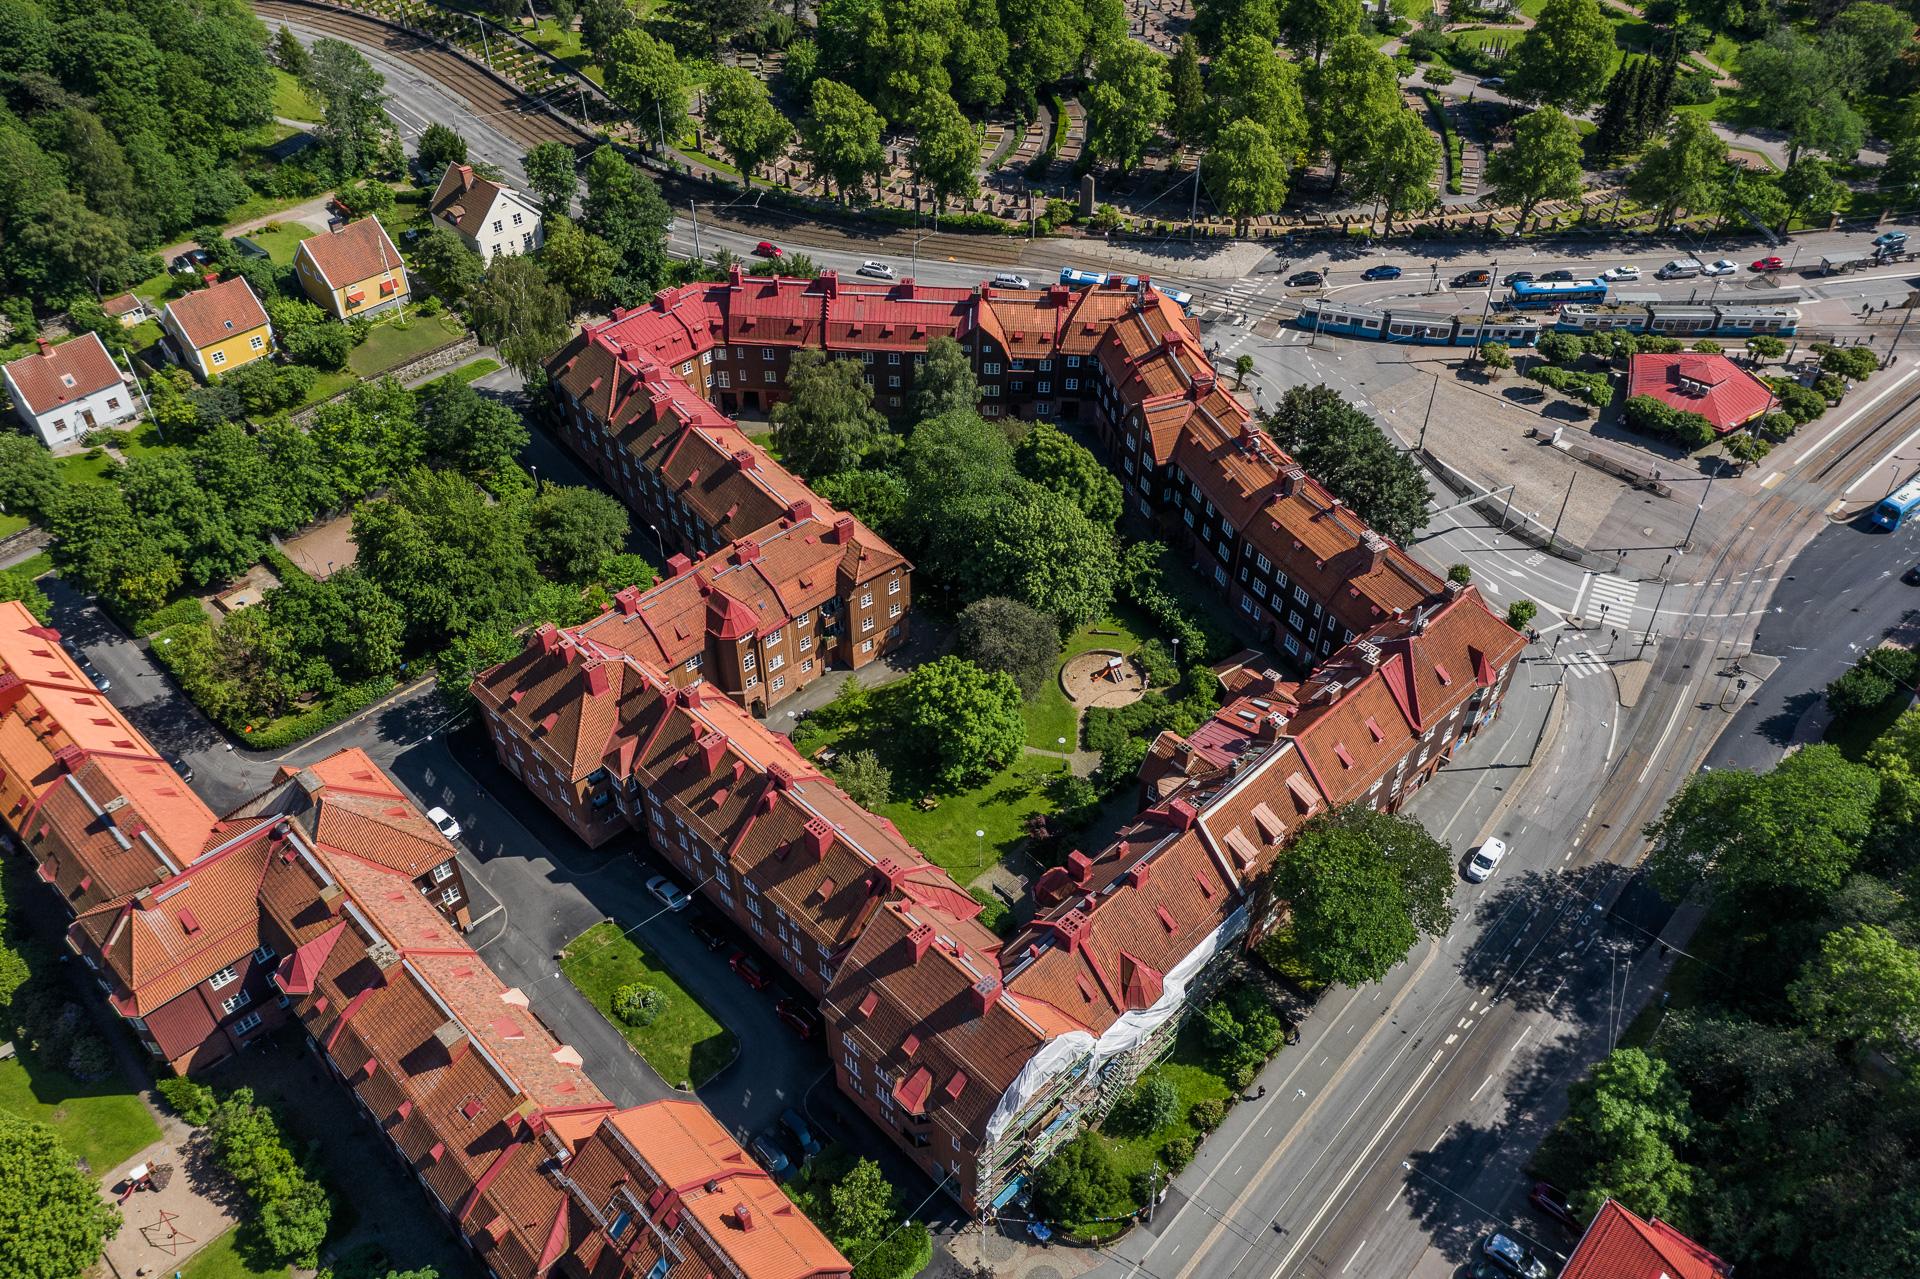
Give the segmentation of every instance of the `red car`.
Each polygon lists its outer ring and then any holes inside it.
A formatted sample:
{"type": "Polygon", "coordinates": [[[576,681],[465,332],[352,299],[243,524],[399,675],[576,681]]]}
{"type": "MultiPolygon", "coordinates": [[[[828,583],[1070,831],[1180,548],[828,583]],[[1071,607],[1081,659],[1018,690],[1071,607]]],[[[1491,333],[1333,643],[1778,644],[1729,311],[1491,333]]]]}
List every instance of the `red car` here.
{"type": "Polygon", "coordinates": [[[793,994],[785,994],[776,1002],[775,1014],[803,1040],[810,1040],[820,1029],[821,1019],[817,1011],[801,997],[793,994]]]}
{"type": "Polygon", "coordinates": [[[1786,264],[1780,256],[1768,256],[1752,263],[1750,269],[1755,272],[1770,272],[1784,270],[1786,264]]]}
{"type": "Polygon", "coordinates": [[[756,256],[772,259],[778,259],[783,257],[783,250],[772,243],[763,240],[756,245],[753,252],[756,256]]]}
{"type": "Polygon", "coordinates": [[[743,951],[736,950],[729,959],[729,966],[743,981],[755,990],[764,990],[771,985],[772,979],[762,964],[754,957],[747,954],[743,951]]]}
{"type": "Polygon", "coordinates": [[[1579,1231],[1578,1221],[1564,1195],[1556,1188],[1545,1182],[1534,1182],[1529,1197],[1529,1202],[1535,1210],[1571,1231],[1579,1231]]]}

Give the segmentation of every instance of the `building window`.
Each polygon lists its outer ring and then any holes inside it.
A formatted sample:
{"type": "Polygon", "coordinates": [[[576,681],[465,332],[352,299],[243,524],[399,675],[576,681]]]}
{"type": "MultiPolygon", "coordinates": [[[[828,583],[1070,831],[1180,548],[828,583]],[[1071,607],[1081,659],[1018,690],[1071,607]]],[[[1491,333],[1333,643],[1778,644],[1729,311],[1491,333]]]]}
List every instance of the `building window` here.
{"type": "Polygon", "coordinates": [[[875,362],[875,354],[870,351],[863,351],[861,354],[861,359],[864,364],[871,364],[875,362]]]}
{"type": "Polygon", "coordinates": [[[984,362],[982,368],[982,374],[988,376],[998,376],[1002,370],[1001,364],[997,362],[984,362]]]}
{"type": "Polygon", "coordinates": [[[1051,371],[1053,363],[1051,359],[1043,359],[1037,362],[1039,371],[1044,372],[1051,371]]]}
{"type": "Polygon", "coordinates": [[[453,874],[453,862],[449,860],[433,867],[432,878],[435,883],[442,883],[451,878],[453,874]]]}
{"type": "Polygon", "coordinates": [[[222,365],[226,362],[226,356],[224,352],[218,351],[212,352],[211,363],[217,366],[222,365]]]}
{"type": "Polygon", "coordinates": [[[229,966],[213,974],[208,980],[210,989],[216,991],[237,980],[238,975],[235,967],[229,966]]]}
{"type": "Polygon", "coordinates": [[[276,956],[274,949],[270,944],[262,944],[254,953],[253,959],[256,964],[266,964],[271,962],[276,956]]]}
{"type": "Polygon", "coordinates": [[[770,687],[773,691],[780,691],[784,686],[785,676],[776,676],[771,680],[770,687]]]}
{"type": "Polygon", "coordinates": [[[1072,392],[1079,390],[1079,379],[1075,377],[1069,377],[1064,379],[1063,386],[1065,391],[1072,392]]]}
{"type": "Polygon", "coordinates": [[[231,1029],[234,1035],[244,1035],[259,1027],[263,1020],[263,1015],[258,1012],[248,1014],[235,1023],[231,1029]]]}
{"type": "Polygon", "coordinates": [[[770,347],[761,347],[761,353],[763,361],[770,361],[774,359],[774,350],[770,347]]]}
{"type": "Polygon", "coordinates": [[[523,215],[517,212],[513,214],[512,219],[513,225],[518,226],[523,225],[523,215]]]}
{"type": "Polygon", "coordinates": [[[450,908],[457,906],[462,899],[462,895],[458,886],[451,886],[442,891],[440,900],[443,906],[450,908]]]}
{"type": "Polygon", "coordinates": [[[784,665],[784,657],[780,655],[775,655],[770,658],[768,665],[768,670],[770,673],[779,669],[784,665]]]}
{"type": "Polygon", "coordinates": [[[863,634],[872,632],[874,626],[874,619],[870,617],[863,619],[861,629],[863,634]]]}
{"type": "Polygon", "coordinates": [[[763,380],[767,384],[774,384],[776,381],[776,375],[774,370],[765,370],[763,380]]]}
{"type": "Polygon", "coordinates": [[[809,658],[803,661],[800,669],[803,674],[811,673],[814,666],[814,660],[809,658]]]}
{"type": "Polygon", "coordinates": [[[897,603],[890,605],[889,618],[896,618],[900,616],[902,612],[902,606],[897,603]]]}
{"type": "Polygon", "coordinates": [[[860,599],[860,606],[863,608],[872,606],[872,596],[871,591],[863,593],[860,599]]]}
{"type": "Polygon", "coordinates": [[[801,638],[799,642],[799,649],[804,652],[810,650],[813,644],[813,637],[809,635],[801,638]]]}
{"type": "Polygon", "coordinates": [[[890,375],[888,381],[889,387],[897,389],[901,384],[901,378],[897,375],[890,375]]]}
{"type": "Polygon", "coordinates": [[[776,631],[763,638],[763,647],[770,648],[778,646],[782,641],[783,637],[781,631],[776,631]]]}
{"type": "Polygon", "coordinates": [[[868,639],[862,642],[860,651],[863,653],[869,653],[873,650],[874,644],[874,640],[868,639]]]}
{"type": "Polygon", "coordinates": [[[701,668],[702,662],[702,655],[697,653],[689,657],[685,664],[686,671],[697,671],[701,668]]]}
{"type": "Polygon", "coordinates": [[[889,352],[888,357],[888,364],[894,366],[900,365],[901,361],[901,357],[899,352],[889,352]]]}
{"type": "Polygon", "coordinates": [[[998,385],[989,384],[979,388],[983,397],[998,397],[1001,389],[998,385]]]}
{"type": "Polygon", "coordinates": [[[492,230],[495,234],[499,234],[505,229],[502,220],[494,220],[492,223],[492,230]]]}
{"type": "Polygon", "coordinates": [[[235,995],[222,1002],[223,1013],[229,1015],[250,1004],[252,1000],[251,993],[244,989],[235,995]]]}

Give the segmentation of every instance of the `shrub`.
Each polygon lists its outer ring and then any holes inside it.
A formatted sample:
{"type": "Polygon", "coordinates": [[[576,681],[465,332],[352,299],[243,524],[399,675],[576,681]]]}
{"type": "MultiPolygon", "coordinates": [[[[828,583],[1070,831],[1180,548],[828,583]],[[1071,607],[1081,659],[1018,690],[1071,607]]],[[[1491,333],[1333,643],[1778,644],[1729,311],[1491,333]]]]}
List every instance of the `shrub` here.
{"type": "Polygon", "coordinates": [[[1479,346],[1479,358],[1488,368],[1496,370],[1506,370],[1514,366],[1508,343],[1496,341],[1487,341],[1479,346]]]}
{"type": "Polygon", "coordinates": [[[1830,708],[1836,716],[1845,716],[1869,710],[1882,704],[1894,694],[1895,686],[1892,681],[1863,663],[1851,668],[1827,687],[1825,697],[1830,708]]]}
{"type": "Polygon", "coordinates": [[[1466,563],[1457,563],[1450,566],[1447,573],[1448,580],[1462,584],[1470,583],[1472,576],[1472,568],[1466,563]]]}
{"type": "Polygon", "coordinates": [[[1179,1093],[1172,1083],[1156,1074],[1140,1079],[1116,1108],[1114,1116],[1121,1131],[1141,1136],[1153,1133],[1178,1120],[1179,1093]]]}
{"type": "Polygon", "coordinates": [[[1774,390],[1780,409],[1797,423],[1803,425],[1822,416],[1828,407],[1828,401],[1818,391],[1800,384],[1792,378],[1775,377],[1762,379],[1774,390]]]}
{"type": "Polygon", "coordinates": [[[1182,1135],[1168,1139],[1160,1148],[1160,1157],[1163,1164],[1172,1172],[1176,1174],[1184,1169],[1192,1160],[1196,1151],[1196,1141],[1190,1136],[1182,1135]]]}
{"type": "Polygon", "coordinates": [[[1711,354],[1723,354],[1723,348],[1720,343],[1711,339],[1702,339],[1693,343],[1690,349],[1696,353],[1711,354]]]}
{"type": "Polygon", "coordinates": [[[1536,346],[1536,351],[1540,357],[1557,366],[1568,366],[1577,362],[1585,354],[1586,348],[1580,337],[1556,331],[1550,331],[1540,336],[1536,346]]]}
{"type": "Polygon", "coordinates": [[[66,1058],[67,1072],[82,1082],[100,1080],[113,1072],[115,1062],[111,1047],[100,1035],[89,1030],[84,1030],[75,1035],[66,1058]]]}
{"type": "Polygon", "coordinates": [[[1169,688],[1179,682],[1180,672],[1167,646],[1156,639],[1143,644],[1132,654],[1132,661],[1140,670],[1150,688],[1169,688]]]}
{"type": "Polygon", "coordinates": [[[208,1122],[215,1110],[216,1096],[211,1088],[195,1080],[185,1077],[173,1077],[160,1080],[156,1089],[175,1113],[191,1126],[202,1126],[208,1122]]]}
{"type": "Polygon", "coordinates": [[[1781,442],[1792,436],[1801,424],[1788,413],[1776,411],[1767,414],[1756,422],[1752,428],[1758,434],[1775,443],[1781,442]]]}
{"type": "Polygon", "coordinates": [[[650,1026],[665,1012],[668,998],[658,988],[642,983],[628,983],[619,987],[613,996],[612,1011],[617,1018],[631,1026],[640,1027],[650,1026]]]}
{"type": "Polygon", "coordinates": [[[244,746],[257,751],[281,750],[347,720],[388,695],[398,686],[393,677],[382,676],[345,689],[324,703],[305,712],[285,718],[245,736],[244,746]]]}
{"type": "Polygon", "coordinates": [[[1221,1099],[1207,1098],[1194,1102],[1189,1111],[1189,1122],[1197,1129],[1203,1132],[1211,1132],[1223,1122],[1226,1112],[1226,1105],[1221,1099]]]}
{"type": "Polygon", "coordinates": [[[1651,396],[1629,396],[1622,409],[1623,420],[1632,429],[1673,439],[1690,449],[1702,447],[1716,438],[1712,423],[1700,414],[1676,409],[1651,396]]]}
{"type": "Polygon", "coordinates": [[[891,770],[882,763],[876,753],[870,750],[858,750],[846,756],[835,769],[836,779],[841,789],[858,804],[870,810],[875,810],[891,799],[891,770]]]}
{"type": "Polygon", "coordinates": [[[187,598],[172,602],[136,621],[135,630],[140,636],[151,636],[172,626],[188,623],[208,623],[208,616],[196,598],[187,598]]]}
{"type": "Polygon", "coordinates": [[[1538,613],[1537,605],[1529,599],[1522,598],[1513,601],[1509,604],[1506,617],[1509,626],[1518,631],[1524,631],[1538,613]]]}
{"type": "Polygon", "coordinates": [[[1847,389],[1847,382],[1841,375],[1830,373],[1822,373],[1816,379],[1812,389],[1827,402],[1829,406],[1836,405],[1843,399],[1847,389]]]}
{"type": "Polygon", "coordinates": [[[1119,1214],[1126,1209],[1127,1182],[1115,1163],[1110,1142],[1096,1131],[1087,1129],[1058,1149],[1034,1176],[1034,1200],[1040,1211],[1066,1223],[1119,1214]]]}
{"type": "Polygon", "coordinates": [[[977,918],[982,925],[997,935],[1005,937],[1014,921],[1013,913],[1006,903],[989,890],[976,887],[968,890],[970,894],[981,907],[981,911],[977,918]]]}
{"type": "Polygon", "coordinates": [[[1820,357],[1820,368],[1825,372],[1856,381],[1866,380],[1879,366],[1878,358],[1870,348],[1858,346],[1837,347],[1826,344],[1815,344],[1812,348],[1820,357]]]}
{"type": "Polygon", "coordinates": [[[1527,376],[1590,405],[1603,406],[1611,400],[1612,386],[1604,373],[1584,372],[1553,366],[1536,366],[1528,371],[1527,376]]]}

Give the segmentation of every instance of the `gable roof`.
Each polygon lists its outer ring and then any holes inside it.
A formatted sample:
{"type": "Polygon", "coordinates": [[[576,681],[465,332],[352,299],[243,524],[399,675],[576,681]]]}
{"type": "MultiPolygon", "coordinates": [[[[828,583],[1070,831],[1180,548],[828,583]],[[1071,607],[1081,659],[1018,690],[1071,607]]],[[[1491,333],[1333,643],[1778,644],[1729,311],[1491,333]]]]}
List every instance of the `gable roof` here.
{"type": "Polygon", "coordinates": [[[1722,1260],[1665,1222],[1643,1220],[1612,1198],[1605,1201],[1561,1272],[1561,1279],[1726,1279],[1732,1269],[1722,1260]]]}
{"type": "Polygon", "coordinates": [[[234,818],[281,816],[292,820],[311,839],[331,851],[357,857],[414,878],[451,859],[457,851],[364,751],[354,746],[302,768],[283,766],[276,774],[272,788],[235,809],[234,818]]]}
{"type": "Polygon", "coordinates": [[[463,234],[476,239],[485,227],[487,217],[497,200],[503,195],[538,215],[537,210],[511,189],[475,173],[471,165],[450,163],[427,206],[431,215],[454,225],[463,234]]]}
{"type": "Polygon", "coordinates": [[[304,254],[314,265],[324,282],[332,287],[343,288],[389,271],[404,270],[402,258],[377,218],[369,216],[327,233],[312,236],[300,242],[295,256],[304,254]]]}
{"type": "Polygon", "coordinates": [[[268,325],[268,317],[244,277],[236,276],[189,293],[168,303],[165,309],[195,350],[202,350],[228,338],[268,325]]]}
{"type": "Polygon", "coordinates": [[[43,341],[38,351],[6,364],[6,372],[29,413],[37,417],[93,393],[124,384],[124,375],[114,362],[97,334],[88,332],[79,337],[52,347],[43,341]]]}

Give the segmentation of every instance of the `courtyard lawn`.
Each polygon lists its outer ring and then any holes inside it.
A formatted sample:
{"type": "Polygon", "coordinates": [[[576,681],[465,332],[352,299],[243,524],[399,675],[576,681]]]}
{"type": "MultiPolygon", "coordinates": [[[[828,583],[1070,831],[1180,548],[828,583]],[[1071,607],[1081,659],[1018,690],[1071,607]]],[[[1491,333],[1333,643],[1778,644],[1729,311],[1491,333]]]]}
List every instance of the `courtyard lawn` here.
{"type": "MultiPolygon", "coordinates": [[[[107,476],[114,463],[113,458],[103,451],[96,458],[87,455],[96,451],[89,449],[56,459],[56,467],[67,482],[79,484],[99,484],[107,482],[107,476]]],[[[172,448],[161,437],[157,425],[144,423],[131,430],[129,443],[119,450],[129,461],[144,455],[151,455],[172,448]]]]}
{"type": "Polygon", "coordinates": [[[297,78],[283,70],[275,68],[273,72],[275,83],[273,113],[277,118],[308,123],[318,123],[322,118],[322,109],[310,96],[297,78]]]}
{"type": "Polygon", "coordinates": [[[282,223],[268,229],[246,232],[247,236],[269,253],[272,262],[280,266],[291,265],[300,242],[312,236],[314,232],[302,224],[294,223],[282,223]]]}
{"type": "MultiPolygon", "coordinates": [[[[1028,729],[1027,744],[1044,750],[1071,751],[1078,745],[1079,711],[1068,700],[1060,685],[1057,667],[1054,675],[1024,708],[1028,729]],[[1063,736],[1067,740],[1064,747],[1058,743],[1063,736]]],[[[1117,604],[1110,615],[1075,631],[1066,641],[1061,664],[1092,649],[1113,649],[1129,656],[1153,634],[1151,624],[1139,611],[1126,604],[1117,604]]]]}
{"type": "Polygon", "coordinates": [[[372,378],[428,352],[458,340],[466,333],[464,327],[455,315],[444,311],[432,317],[415,316],[408,320],[404,328],[390,321],[376,324],[365,341],[350,353],[348,367],[361,378],[372,378]]]}
{"type": "Polygon", "coordinates": [[[237,1245],[237,1226],[218,1236],[190,1258],[179,1272],[181,1279],[281,1279],[291,1272],[285,1264],[257,1270],[245,1257],[237,1245]]]}
{"type": "Polygon", "coordinates": [[[570,982],[600,1010],[669,1085],[685,1084],[698,1088],[735,1058],[738,1040],[683,988],[661,961],[613,922],[603,921],[570,942],[562,953],[560,967],[570,982]],[[658,988],[667,998],[667,1008],[656,1022],[646,1027],[629,1026],[612,1016],[611,1003],[618,987],[638,981],[658,988]]]}
{"type": "Polygon", "coordinates": [[[52,1127],[64,1145],[101,1175],[160,1138],[161,1133],[150,1112],[118,1070],[103,1080],[82,1083],[27,1054],[0,1062],[0,1110],[52,1127]]]}

